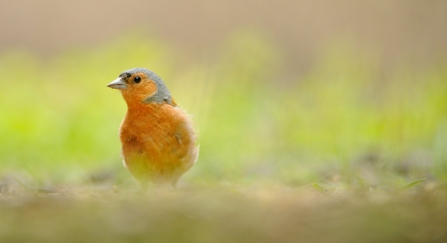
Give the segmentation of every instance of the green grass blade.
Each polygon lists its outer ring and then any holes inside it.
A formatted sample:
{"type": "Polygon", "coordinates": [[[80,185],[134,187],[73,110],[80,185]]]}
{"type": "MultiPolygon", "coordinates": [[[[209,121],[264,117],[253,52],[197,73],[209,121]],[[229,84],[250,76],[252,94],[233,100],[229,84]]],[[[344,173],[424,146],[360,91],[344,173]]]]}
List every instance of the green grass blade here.
{"type": "Polygon", "coordinates": [[[419,179],[412,182],[400,188],[400,190],[405,190],[411,188],[420,183],[426,180],[426,178],[422,178],[424,179],[419,179]]]}
{"type": "Polygon", "coordinates": [[[313,186],[313,188],[322,193],[326,192],[326,190],[316,183],[315,183],[311,186],[313,186]]]}

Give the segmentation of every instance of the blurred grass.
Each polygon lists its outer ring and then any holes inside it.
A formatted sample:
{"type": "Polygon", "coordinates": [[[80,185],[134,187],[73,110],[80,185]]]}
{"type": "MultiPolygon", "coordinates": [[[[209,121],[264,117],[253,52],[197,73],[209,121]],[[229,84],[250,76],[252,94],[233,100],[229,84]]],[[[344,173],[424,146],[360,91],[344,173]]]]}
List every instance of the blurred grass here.
{"type": "Polygon", "coordinates": [[[324,51],[312,70],[297,77],[290,77],[282,68],[281,55],[265,37],[256,33],[237,32],[222,47],[220,57],[208,63],[192,62],[185,52],[177,52],[159,40],[134,35],[89,49],[76,49],[56,57],[43,60],[21,49],[0,55],[0,74],[2,87],[0,98],[0,170],[4,175],[24,171],[36,180],[51,180],[61,183],[78,183],[92,171],[106,169],[120,172],[122,180],[132,180],[121,166],[120,147],[117,132],[126,107],[119,93],[104,87],[123,70],[137,66],[150,68],[161,76],[180,105],[193,115],[200,138],[201,153],[197,165],[185,175],[185,180],[194,184],[223,183],[249,184],[276,183],[291,185],[304,185],[315,183],[337,187],[402,186],[417,179],[426,178],[430,181],[444,181],[447,177],[447,71],[446,59],[431,68],[422,70],[403,65],[392,72],[383,73],[380,67],[379,58],[370,52],[360,52],[346,43],[335,43],[324,51]]]}
{"type": "Polygon", "coordinates": [[[4,242],[143,242],[151,241],[164,242],[332,242],[444,242],[447,237],[445,229],[447,222],[447,212],[445,207],[446,189],[421,191],[417,193],[398,193],[392,196],[386,193],[329,193],[323,194],[306,189],[274,188],[264,188],[260,190],[249,188],[232,189],[223,187],[196,190],[158,191],[146,196],[124,193],[115,194],[111,192],[99,194],[90,192],[73,194],[69,193],[33,197],[29,195],[2,197],[0,201],[0,239],[4,242]]]}

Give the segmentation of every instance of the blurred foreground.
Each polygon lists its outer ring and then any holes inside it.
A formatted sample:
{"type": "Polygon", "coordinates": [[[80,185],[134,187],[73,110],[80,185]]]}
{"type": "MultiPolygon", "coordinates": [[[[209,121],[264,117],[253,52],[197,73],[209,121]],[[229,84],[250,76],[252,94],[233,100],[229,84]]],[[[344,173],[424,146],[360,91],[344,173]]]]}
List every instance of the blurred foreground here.
{"type": "Polygon", "coordinates": [[[172,191],[152,191],[147,195],[124,192],[97,192],[67,191],[33,196],[28,194],[0,197],[0,239],[4,242],[67,242],[167,242],[341,242],[391,242],[395,243],[416,242],[446,242],[447,211],[445,204],[447,197],[447,188],[428,188],[411,192],[407,191],[383,192],[330,192],[320,193],[310,188],[295,189],[289,188],[246,188],[215,187],[172,191]]]}

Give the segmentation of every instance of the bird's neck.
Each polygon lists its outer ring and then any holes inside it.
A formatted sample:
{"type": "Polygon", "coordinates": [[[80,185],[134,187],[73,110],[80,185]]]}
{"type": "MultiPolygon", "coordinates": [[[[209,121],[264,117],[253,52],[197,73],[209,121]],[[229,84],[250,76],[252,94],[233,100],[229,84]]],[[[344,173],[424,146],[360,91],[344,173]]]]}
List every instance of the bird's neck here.
{"type": "Polygon", "coordinates": [[[157,109],[158,110],[160,105],[159,104],[151,103],[144,103],[140,101],[141,102],[127,102],[126,101],[128,110],[127,113],[133,115],[145,115],[157,113],[157,109]]]}

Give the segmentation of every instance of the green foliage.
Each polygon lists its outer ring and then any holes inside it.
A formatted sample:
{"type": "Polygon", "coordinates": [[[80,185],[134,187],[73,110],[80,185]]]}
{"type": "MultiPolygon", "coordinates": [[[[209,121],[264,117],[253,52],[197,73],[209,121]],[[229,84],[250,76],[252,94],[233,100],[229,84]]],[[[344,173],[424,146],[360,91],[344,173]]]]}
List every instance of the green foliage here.
{"type": "Polygon", "coordinates": [[[447,70],[443,64],[423,71],[405,68],[382,74],[376,57],[356,52],[344,45],[334,45],[310,71],[292,78],[283,71],[280,55],[264,37],[255,33],[236,33],[223,47],[222,57],[213,63],[194,63],[160,41],[134,36],[91,49],[76,50],[48,60],[41,60],[26,52],[13,51],[0,56],[0,111],[0,159],[2,172],[25,169],[37,177],[48,174],[77,175],[99,168],[121,168],[120,149],[117,131],[126,109],[125,104],[118,92],[106,88],[106,84],[112,80],[123,70],[137,66],[146,67],[158,73],[166,82],[177,102],[193,116],[200,138],[201,153],[198,163],[185,177],[191,182],[200,183],[220,182],[257,183],[272,181],[295,185],[317,182],[342,186],[375,186],[383,184],[401,185],[418,178],[447,179],[447,70]]]}

